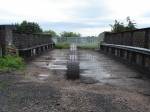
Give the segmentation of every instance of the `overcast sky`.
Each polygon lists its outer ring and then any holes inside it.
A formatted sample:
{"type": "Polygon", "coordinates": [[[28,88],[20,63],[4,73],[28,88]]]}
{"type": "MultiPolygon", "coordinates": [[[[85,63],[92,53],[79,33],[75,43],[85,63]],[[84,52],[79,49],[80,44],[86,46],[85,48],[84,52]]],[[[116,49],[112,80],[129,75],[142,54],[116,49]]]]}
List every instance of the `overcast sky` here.
{"type": "Polygon", "coordinates": [[[39,23],[41,27],[45,30],[51,29],[57,32],[66,31],[80,32],[83,36],[92,35],[97,35],[102,32],[107,30],[111,30],[109,24],[113,23],[115,19],[122,21],[125,21],[126,16],[130,16],[133,21],[134,19],[136,23],[138,28],[146,27],[150,27],[150,0],[0,0],[0,24],[4,24],[19,23],[25,20],[33,22],[33,21],[39,23]]]}

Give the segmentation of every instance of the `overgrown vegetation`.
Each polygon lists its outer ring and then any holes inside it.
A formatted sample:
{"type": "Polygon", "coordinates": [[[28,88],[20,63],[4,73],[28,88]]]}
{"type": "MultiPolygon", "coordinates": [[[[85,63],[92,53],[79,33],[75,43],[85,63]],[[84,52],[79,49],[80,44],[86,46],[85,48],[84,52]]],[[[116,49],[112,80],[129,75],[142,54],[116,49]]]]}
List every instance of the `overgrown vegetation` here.
{"type": "Polygon", "coordinates": [[[55,46],[56,49],[68,49],[70,47],[69,43],[57,43],[55,46]]]}
{"type": "Polygon", "coordinates": [[[22,58],[18,56],[14,56],[6,55],[8,56],[0,57],[0,71],[5,71],[18,70],[23,69],[25,66],[25,64],[22,58]]]}
{"type": "Polygon", "coordinates": [[[126,19],[127,23],[126,25],[122,22],[120,22],[116,20],[115,19],[115,23],[113,25],[109,25],[111,26],[111,32],[120,32],[133,30],[138,29],[136,27],[136,23],[132,22],[134,21],[129,18],[131,17],[127,17],[126,19]]]}

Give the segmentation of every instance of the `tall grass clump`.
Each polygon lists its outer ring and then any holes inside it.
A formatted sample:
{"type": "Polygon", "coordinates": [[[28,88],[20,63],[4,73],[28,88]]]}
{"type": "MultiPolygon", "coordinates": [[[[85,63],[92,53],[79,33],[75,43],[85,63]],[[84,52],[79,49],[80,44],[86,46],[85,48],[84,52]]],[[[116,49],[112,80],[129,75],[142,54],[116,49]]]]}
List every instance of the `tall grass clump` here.
{"type": "Polygon", "coordinates": [[[57,43],[55,46],[56,49],[69,49],[70,47],[69,43],[57,43]]]}
{"type": "Polygon", "coordinates": [[[0,71],[4,71],[17,70],[23,69],[25,66],[25,64],[22,58],[18,56],[16,56],[6,55],[8,56],[0,57],[0,71]]]}

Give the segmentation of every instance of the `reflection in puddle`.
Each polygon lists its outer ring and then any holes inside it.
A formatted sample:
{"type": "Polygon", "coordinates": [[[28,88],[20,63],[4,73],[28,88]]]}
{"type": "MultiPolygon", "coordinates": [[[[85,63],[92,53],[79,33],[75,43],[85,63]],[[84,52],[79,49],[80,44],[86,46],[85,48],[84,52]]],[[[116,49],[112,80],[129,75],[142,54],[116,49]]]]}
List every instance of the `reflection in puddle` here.
{"type": "Polygon", "coordinates": [[[105,70],[103,66],[102,68],[102,64],[98,61],[99,58],[94,54],[89,54],[85,53],[84,55],[84,52],[81,52],[80,61],[80,68],[82,72],[81,71],[80,75],[86,77],[90,77],[92,78],[100,81],[104,79],[112,77],[111,76],[111,74],[110,74],[106,71],[105,70]]]}
{"type": "Polygon", "coordinates": [[[64,65],[53,65],[49,64],[48,67],[49,69],[54,70],[67,70],[67,67],[64,65]]]}
{"type": "Polygon", "coordinates": [[[39,74],[38,77],[39,80],[44,80],[48,78],[50,76],[47,74],[39,74]]]}
{"type": "Polygon", "coordinates": [[[66,66],[67,60],[63,60],[57,59],[59,60],[55,59],[57,60],[50,60],[52,61],[47,64],[46,62],[46,64],[48,69],[55,70],[66,70],[68,68],[66,66]]]}
{"type": "Polygon", "coordinates": [[[39,77],[48,77],[48,75],[46,74],[39,74],[39,77]]]}

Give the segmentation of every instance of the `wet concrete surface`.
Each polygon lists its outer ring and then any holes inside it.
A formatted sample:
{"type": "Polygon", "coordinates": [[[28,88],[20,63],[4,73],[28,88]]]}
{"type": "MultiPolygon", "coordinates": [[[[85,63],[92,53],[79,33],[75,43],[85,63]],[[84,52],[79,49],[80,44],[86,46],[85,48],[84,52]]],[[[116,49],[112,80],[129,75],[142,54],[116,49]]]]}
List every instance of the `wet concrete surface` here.
{"type": "MultiPolygon", "coordinates": [[[[101,53],[95,51],[85,50],[81,50],[79,51],[80,69],[80,73],[81,77],[80,79],[83,83],[90,84],[96,83],[103,84],[107,84],[122,87],[134,90],[146,94],[150,95],[150,79],[145,78],[147,77],[141,77],[144,75],[130,68],[130,66],[125,65],[120,62],[114,60],[101,53]]],[[[67,59],[68,57],[68,50],[54,50],[52,52],[40,57],[32,62],[38,66],[49,69],[55,73],[62,71],[65,73],[62,75],[65,75],[67,59]]]]}
{"type": "Polygon", "coordinates": [[[83,50],[79,50],[80,63],[81,73],[81,79],[73,81],[65,79],[67,58],[68,54],[68,50],[54,50],[36,58],[32,61],[28,63],[26,70],[18,73],[8,73],[0,74],[0,112],[150,112],[150,79],[145,78],[140,76],[144,75],[131,69],[127,66],[108,57],[103,54],[99,53],[95,51],[83,50]]]}

